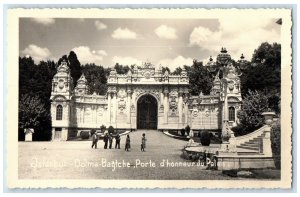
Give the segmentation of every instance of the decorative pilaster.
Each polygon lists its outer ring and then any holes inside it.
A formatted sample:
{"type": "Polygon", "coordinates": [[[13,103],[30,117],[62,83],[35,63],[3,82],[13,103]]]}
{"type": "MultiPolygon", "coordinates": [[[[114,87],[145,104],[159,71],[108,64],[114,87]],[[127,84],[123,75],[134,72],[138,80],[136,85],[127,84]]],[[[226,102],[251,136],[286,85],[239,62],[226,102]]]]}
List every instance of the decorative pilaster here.
{"type": "Polygon", "coordinates": [[[132,92],[129,88],[127,91],[127,123],[130,124],[131,122],[131,96],[132,92]]]}
{"type": "Polygon", "coordinates": [[[109,90],[107,94],[108,96],[108,101],[107,114],[108,118],[107,116],[107,121],[110,126],[111,122],[111,93],[109,90]]]}
{"type": "Polygon", "coordinates": [[[168,96],[169,98],[169,92],[167,88],[165,88],[164,91],[164,121],[166,125],[168,122],[168,116],[169,104],[168,99],[169,101],[168,96]]]}
{"type": "Polygon", "coordinates": [[[112,92],[113,98],[113,102],[112,100],[113,104],[113,113],[112,124],[115,124],[116,123],[116,119],[117,105],[117,100],[116,96],[117,98],[116,92],[112,92]]]}
{"type": "Polygon", "coordinates": [[[179,124],[182,124],[182,114],[183,110],[182,112],[183,106],[183,100],[182,96],[183,94],[181,90],[179,91],[178,106],[179,120],[179,124]]]}

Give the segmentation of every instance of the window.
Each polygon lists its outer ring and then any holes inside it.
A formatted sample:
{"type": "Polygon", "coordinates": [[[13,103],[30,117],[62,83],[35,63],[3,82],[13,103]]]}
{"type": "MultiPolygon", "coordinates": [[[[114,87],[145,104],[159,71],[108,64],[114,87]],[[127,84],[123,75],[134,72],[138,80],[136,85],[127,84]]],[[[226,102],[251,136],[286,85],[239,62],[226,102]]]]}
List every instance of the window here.
{"type": "Polygon", "coordinates": [[[229,121],[235,121],[235,108],[233,107],[229,107],[229,121]]]}
{"type": "Polygon", "coordinates": [[[63,110],[62,106],[60,105],[58,105],[56,109],[56,120],[62,120],[63,110]]]}

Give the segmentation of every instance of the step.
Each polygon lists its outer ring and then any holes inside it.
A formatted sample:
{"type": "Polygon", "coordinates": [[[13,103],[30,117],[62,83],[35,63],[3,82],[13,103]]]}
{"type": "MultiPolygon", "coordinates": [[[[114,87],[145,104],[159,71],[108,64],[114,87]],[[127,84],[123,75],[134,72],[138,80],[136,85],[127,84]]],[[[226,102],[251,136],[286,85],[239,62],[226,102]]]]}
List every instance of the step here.
{"type": "Polygon", "coordinates": [[[258,152],[259,148],[260,147],[255,147],[243,146],[239,145],[239,146],[236,147],[239,148],[252,150],[257,150],[258,152]]]}
{"type": "Polygon", "coordinates": [[[242,146],[253,147],[260,147],[260,145],[258,144],[248,144],[244,143],[246,144],[241,144],[238,146],[242,146]]]}
{"type": "Polygon", "coordinates": [[[238,155],[260,155],[262,154],[257,151],[252,151],[254,152],[238,152],[238,155]]]}

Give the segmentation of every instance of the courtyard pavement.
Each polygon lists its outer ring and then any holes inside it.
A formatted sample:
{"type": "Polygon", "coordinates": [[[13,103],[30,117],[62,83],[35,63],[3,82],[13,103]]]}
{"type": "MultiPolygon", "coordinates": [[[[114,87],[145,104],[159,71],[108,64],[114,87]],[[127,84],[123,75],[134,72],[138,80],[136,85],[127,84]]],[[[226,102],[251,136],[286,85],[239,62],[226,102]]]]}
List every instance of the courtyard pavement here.
{"type": "Polygon", "coordinates": [[[19,142],[19,159],[18,166],[20,179],[118,179],[126,179],[137,180],[141,179],[160,180],[204,180],[237,179],[222,174],[222,171],[212,170],[206,170],[204,166],[199,166],[181,158],[182,148],[187,142],[169,137],[161,132],[155,131],[144,131],[140,130],[135,132],[130,133],[131,141],[131,147],[130,152],[125,152],[124,148],[126,135],[121,137],[121,149],[114,149],[115,142],[114,140],[113,149],[104,149],[104,144],[102,140],[98,141],[98,149],[91,149],[91,141],[44,142],[19,142]],[[141,152],[140,148],[142,133],[146,134],[147,141],[146,152],[141,152]],[[181,166],[176,168],[176,164],[181,166]]]}

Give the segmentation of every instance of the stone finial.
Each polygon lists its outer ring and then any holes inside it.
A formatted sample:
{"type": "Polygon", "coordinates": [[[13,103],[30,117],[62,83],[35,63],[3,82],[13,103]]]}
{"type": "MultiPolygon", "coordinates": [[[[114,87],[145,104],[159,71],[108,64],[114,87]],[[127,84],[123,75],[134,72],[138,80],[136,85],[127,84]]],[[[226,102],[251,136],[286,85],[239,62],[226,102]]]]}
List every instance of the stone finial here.
{"type": "Polygon", "coordinates": [[[264,117],[266,126],[267,125],[271,125],[273,123],[273,119],[276,115],[275,112],[263,112],[262,114],[264,117]]]}

